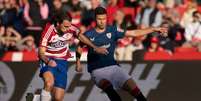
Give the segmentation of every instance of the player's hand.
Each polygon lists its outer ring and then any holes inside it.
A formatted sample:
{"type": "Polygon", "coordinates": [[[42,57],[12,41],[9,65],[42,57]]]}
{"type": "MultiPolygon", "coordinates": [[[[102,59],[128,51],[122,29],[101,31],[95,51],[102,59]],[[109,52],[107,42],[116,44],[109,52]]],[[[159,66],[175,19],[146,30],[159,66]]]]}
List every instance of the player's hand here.
{"type": "Polygon", "coordinates": [[[169,36],[168,35],[168,28],[162,27],[161,27],[154,28],[155,31],[160,32],[161,35],[165,37],[169,36]]]}
{"type": "Polygon", "coordinates": [[[94,51],[97,53],[107,55],[109,53],[106,48],[105,48],[97,47],[99,48],[94,48],[94,51]]]}
{"type": "Polygon", "coordinates": [[[48,66],[52,67],[56,67],[57,65],[57,64],[54,60],[50,60],[48,63],[48,66]]]}
{"type": "Polygon", "coordinates": [[[83,70],[81,66],[81,65],[80,61],[77,61],[76,64],[76,69],[75,67],[76,72],[82,72],[83,70]]]}

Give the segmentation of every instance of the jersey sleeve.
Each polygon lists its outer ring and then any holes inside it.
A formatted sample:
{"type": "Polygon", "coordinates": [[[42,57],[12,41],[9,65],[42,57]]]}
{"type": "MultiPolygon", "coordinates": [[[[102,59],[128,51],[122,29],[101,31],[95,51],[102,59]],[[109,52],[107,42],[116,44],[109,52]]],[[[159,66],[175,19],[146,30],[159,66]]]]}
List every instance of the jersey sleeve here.
{"type": "Polygon", "coordinates": [[[120,39],[123,38],[125,34],[125,30],[120,29],[115,26],[113,26],[112,29],[113,33],[115,37],[116,42],[119,38],[120,39]]]}
{"type": "Polygon", "coordinates": [[[78,36],[80,32],[80,30],[77,26],[73,25],[72,24],[71,29],[74,33],[73,33],[75,37],[79,37],[78,36]]]}
{"type": "Polygon", "coordinates": [[[54,29],[54,26],[48,23],[47,25],[46,23],[45,29],[43,31],[41,35],[40,44],[39,46],[42,47],[46,47],[48,42],[48,40],[51,34],[54,29]]]}
{"type": "Polygon", "coordinates": [[[112,29],[113,29],[115,37],[115,40],[117,40],[124,37],[125,35],[125,30],[123,30],[119,28],[118,29],[115,25],[112,29]]]}

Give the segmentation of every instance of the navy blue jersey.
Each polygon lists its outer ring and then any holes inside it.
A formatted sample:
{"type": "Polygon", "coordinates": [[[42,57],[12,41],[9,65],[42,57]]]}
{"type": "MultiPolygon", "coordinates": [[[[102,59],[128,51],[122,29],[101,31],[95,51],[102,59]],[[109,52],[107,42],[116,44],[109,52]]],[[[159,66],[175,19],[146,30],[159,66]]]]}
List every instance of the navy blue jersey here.
{"type": "Polygon", "coordinates": [[[117,30],[117,27],[113,26],[107,26],[105,31],[101,33],[96,32],[95,28],[92,29],[84,33],[84,35],[90,39],[96,46],[108,48],[107,49],[109,53],[110,54],[105,55],[96,53],[93,49],[94,48],[89,47],[88,52],[88,57],[87,55],[88,62],[87,60],[88,66],[88,72],[92,72],[95,69],[102,68],[107,66],[116,65],[117,63],[115,59],[114,58],[114,53],[117,42],[118,39],[123,37],[124,36],[124,32],[121,32],[117,30]]]}

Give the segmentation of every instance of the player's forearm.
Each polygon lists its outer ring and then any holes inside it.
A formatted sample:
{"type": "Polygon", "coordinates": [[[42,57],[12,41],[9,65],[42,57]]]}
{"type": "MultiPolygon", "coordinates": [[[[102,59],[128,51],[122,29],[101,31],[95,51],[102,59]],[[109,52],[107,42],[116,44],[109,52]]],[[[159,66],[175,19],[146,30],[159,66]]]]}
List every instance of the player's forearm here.
{"type": "Polygon", "coordinates": [[[93,48],[94,49],[98,48],[87,38],[87,37],[82,34],[79,34],[79,40],[83,43],[93,48]]]}
{"type": "Polygon", "coordinates": [[[81,56],[82,52],[82,49],[79,45],[76,50],[76,61],[80,61],[81,56]]]}
{"type": "Polygon", "coordinates": [[[39,50],[39,54],[38,52],[39,56],[38,54],[39,59],[46,63],[47,65],[50,59],[46,56],[45,57],[45,52],[43,48],[40,47],[39,50]]]}
{"type": "Polygon", "coordinates": [[[143,36],[156,31],[156,29],[154,28],[148,28],[144,29],[130,30],[126,31],[125,35],[127,36],[134,37],[143,36]]]}

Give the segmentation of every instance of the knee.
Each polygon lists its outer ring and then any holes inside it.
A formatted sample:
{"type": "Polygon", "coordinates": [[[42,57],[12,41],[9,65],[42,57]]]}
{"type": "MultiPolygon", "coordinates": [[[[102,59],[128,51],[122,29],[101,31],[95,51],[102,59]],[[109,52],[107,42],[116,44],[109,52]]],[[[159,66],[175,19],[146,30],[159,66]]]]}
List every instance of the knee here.
{"type": "Polygon", "coordinates": [[[54,100],[52,101],[63,101],[63,96],[54,96],[54,100]]]}
{"type": "Polygon", "coordinates": [[[104,79],[100,81],[98,86],[102,89],[104,90],[108,87],[112,85],[113,84],[109,83],[111,82],[105,79],[104,79]]]}
{"type": "Polygon", "coordinates": [[[123,86],[123,89],[127,91],[131,91],[136,87],[137,87],[136,83],[131,79],[130,79],[126,81],[123,86]]]}
{"type": "Polygon", "coordinates": [[[54,82],[49,80],[50,81],[45,81],[45,89],[48,89],[46,90],[51,91],[54,85],[54,82]]]}

